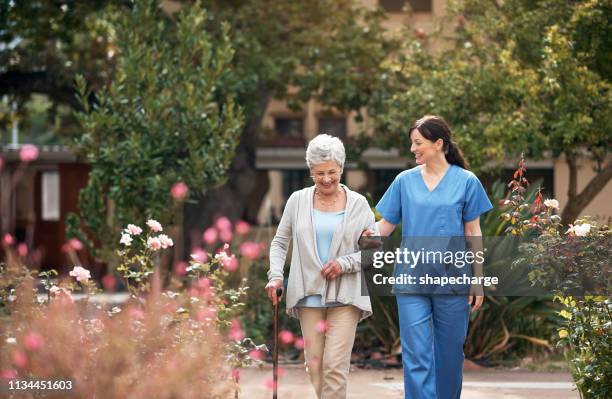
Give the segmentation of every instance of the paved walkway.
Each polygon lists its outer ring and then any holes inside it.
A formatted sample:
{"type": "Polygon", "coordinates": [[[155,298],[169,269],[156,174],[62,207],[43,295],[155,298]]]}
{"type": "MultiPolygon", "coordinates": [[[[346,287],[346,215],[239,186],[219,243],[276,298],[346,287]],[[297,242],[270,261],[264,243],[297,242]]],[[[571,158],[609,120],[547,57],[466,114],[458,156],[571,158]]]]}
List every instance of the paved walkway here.
{"type": "MultiPolygon", "coordinates": [[[[483,371],[465,372],[462,395],[462,399],[492,399],[496,398],[513,399],[579,399],[570,375],[564,372],[539,372],[495,370],[493,371],[483,371]]],[[[403,399],[403,378],[401,370],[367,370],[352,368],[350,376],[348,391],[348,399],[384,399],[388,398],[403,399]]],[[[281,365],[281,375],[279,382],[279,399],[316,399],[305,372],[302,366],[294,365],[281,365]]],[[[272,391],[265,385],[270,384],[273,369],[267,364],[260,369],[243,369],[241,375],[241,399],[268,399],[272,397],[272,391]]]]}

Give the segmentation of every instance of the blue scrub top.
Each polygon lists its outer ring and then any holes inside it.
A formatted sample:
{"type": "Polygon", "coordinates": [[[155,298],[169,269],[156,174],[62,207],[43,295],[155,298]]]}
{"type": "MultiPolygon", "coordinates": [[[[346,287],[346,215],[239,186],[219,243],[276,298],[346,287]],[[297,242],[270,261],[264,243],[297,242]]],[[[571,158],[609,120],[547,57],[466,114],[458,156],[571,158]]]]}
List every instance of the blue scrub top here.
{"type": "MultiPolygon", "coordinates": [[[[475,219],[493,208],[481,183],[473,173],[456,165],[450,165],[445,174],[433,190],[429,192],[421,173],[421,165],[399,173],[376,206],[377,211],[389,222],[395,224],[402,223],[402,241],[401,248],[407,248],[412,251],[425,250],[461,250],[465,248],[464,231],[464,223],[475,219]]],[[[427,274],[441,276],[463,274],[471,274],[471,268],[454,268],[447,264],[428,264],[424,267],[411,268],[397,263],[393,274],[407,273],[418,277],[427,274]]],[[[450,287],[441,290],[440,287],[395,285],[393,289],[394,293],[450,292],[450,287]]]]}

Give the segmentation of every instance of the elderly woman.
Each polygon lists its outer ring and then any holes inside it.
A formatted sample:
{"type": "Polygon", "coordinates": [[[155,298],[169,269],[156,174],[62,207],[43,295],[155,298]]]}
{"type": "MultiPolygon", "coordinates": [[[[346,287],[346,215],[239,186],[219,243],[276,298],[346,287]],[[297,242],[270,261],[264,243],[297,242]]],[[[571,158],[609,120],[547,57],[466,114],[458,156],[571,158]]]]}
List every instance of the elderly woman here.
{"type": "Polygon", "coordinates": [[[283,273],[289,242],[293,240],[293,246],[286,297],[287,313],[299,319],[305,345],[305,354],[307,370],[318,397],[326,399],[346,397],[350,361],[357,323],[372,314],[369,297],[361,293],[361,260],[357,243],[363,230],[369,228],[377,232],[374,216],[365,197],[340,184],[345,158],[344,146],[339,139],[322,133],[310,141],[306,153],[306,161],[315,185],[293,192],[287,202],[275,236],[270,246],[270,269],[268,273],[269,282],[266,287],[267,293],[273,303],[277,303],[276,288],[283,286],[283,273]]]}

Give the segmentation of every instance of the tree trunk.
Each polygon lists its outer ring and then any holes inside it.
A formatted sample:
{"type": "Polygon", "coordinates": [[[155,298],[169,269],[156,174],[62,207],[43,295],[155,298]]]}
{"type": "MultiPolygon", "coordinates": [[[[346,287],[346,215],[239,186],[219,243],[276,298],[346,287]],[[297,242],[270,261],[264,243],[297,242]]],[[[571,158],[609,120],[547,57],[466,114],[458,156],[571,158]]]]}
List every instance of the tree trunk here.
{"type": "Polygon", "coordinates": [[[568,198],[567,203],[562,212],[562,222],[566,225],[573,223],[584,209],[597,195],[606,185],[612,178],[612,161],[608,161],[588,183],[582,191],[578,194],[577,189],[577,158],[576,154],[568,152],[566,154],[566,162],[569,168],[569,177],[568,198]]]}
{"type": "Polygon", "coordinates": [[[262,190],[255,190],[262,185],[265,187],[269,185],[267,174],[258,176],[255,166],[257,135],[264,113],[270,97],[269,93],[263,93],[258,104],[259,112],[247,122],[237,147],[235,156],[230,167],[227,172],[227,180],[223,186],[208,191],[199,197],[196,204],[186,204],[184,212],[184,255],[188,259],[191,250],[195,247],[201,246],[202,240],[201,235],[204,229],[211,226],[216,217],[225,216],[233,221],[244,219],[253,223],[253,212],[247,212],[247,207],[258,208],[263,199],[262,190]]]}

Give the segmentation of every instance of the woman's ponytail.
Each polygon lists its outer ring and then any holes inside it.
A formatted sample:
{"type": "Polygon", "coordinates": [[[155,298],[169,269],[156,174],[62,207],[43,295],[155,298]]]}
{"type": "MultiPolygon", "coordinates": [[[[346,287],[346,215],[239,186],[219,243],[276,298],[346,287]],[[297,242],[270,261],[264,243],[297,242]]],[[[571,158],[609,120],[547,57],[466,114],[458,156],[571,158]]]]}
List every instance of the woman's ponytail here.
{"type": "Polygon", "coordinates": [[[445,151],[445,157],[448,163],[451,164],[457,165],[467,170],[469,167],[468,163],[465,159],[461,150],[455,142],[450,140],[445,151]]]}

